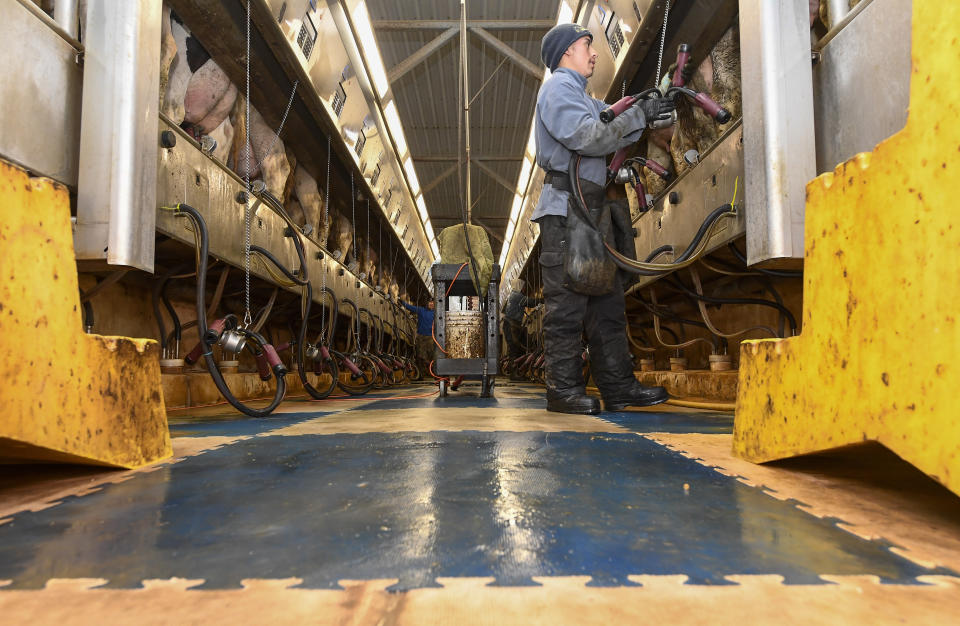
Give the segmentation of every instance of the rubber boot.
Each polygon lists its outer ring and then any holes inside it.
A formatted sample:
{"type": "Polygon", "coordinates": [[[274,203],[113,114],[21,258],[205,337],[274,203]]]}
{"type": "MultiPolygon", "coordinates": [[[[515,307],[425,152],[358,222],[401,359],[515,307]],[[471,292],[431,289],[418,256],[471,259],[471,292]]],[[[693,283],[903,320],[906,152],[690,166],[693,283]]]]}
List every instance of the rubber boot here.
{"type": "Polygon", "coordinates": [[[634,379],[633,383],[625,388],[624,392],[611,397],[604,396],[604,410],[609,411],[619,411],[629,406],[635,406],[640,407],[656,405],[667,401],[669,396],[665,388],[661,386],[644,386],[639,381],[634,379]]]}
{"type": "Polygon", "coordinates": [[[591,335],[590,351],[592,375],[603,398],[604,410],[609,411],[619,411],[629,406],[639,407],[656,405],[667,401],[669,396],[664,387],[660,386],[647,387],[641,384],[633,374],[632,365],[624,333],[620,342],[616,333],[605,334],[595,333],[591,335]]]}
{"type": "Polygon", "coordinates": [[[601,407],[598,398],[586,395],[582,369],[582,360],[578,352],[572,356],[552,363],[548,360],[545,365],[545,374],[547,407],[548,411],[564,413],[594,415],[600,413],[601,407]]]}

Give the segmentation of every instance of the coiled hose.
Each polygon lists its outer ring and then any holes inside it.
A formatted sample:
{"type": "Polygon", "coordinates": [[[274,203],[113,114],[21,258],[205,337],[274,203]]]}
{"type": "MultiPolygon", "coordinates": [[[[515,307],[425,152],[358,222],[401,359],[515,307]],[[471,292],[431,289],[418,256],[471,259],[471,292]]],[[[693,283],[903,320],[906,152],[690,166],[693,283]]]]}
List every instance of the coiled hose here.
{"type": "MultiPolygon", "coordinates": [[[[630,273],[647,276],[662,276],[667,273],[691,265],[705,253],[707,245],[721,217],[737,216],[733,202],[719,206],[713,210],[702,223],[692,241],[680,256],[670,263],[653,263],[636,261],[620,253],[604,239],[604,245],[615,264],[621,269],[630,273]]],[[[582,157],[578,152],[572,156],[568,170],[570,183],[577,208],[581,211],[586,222],[597,229],[584,200],[580,183],[579,170],[582,157]]],[[[661,253],[666,251],[664,245],[655,252],[661,253]]],[[[627,291],[628,295],[634,288],[627,291]]]]}
{"type": "MultiPolygon", "coordinates": [[[[213,357],[212,349],[219,337],[219,331],[208,328],[205,305],[205,295],[207,264],[209,249],[209,235],[206,224],[200,213],[193,207],[181,203],[175,208],[177,217],[186,217],[193,222],[198,245],[196,306],[199,335],[204,359],[212,379],[219,392],[234,408],[251,417],[266,417],[280,404],[285,394],[286,384],[284,377],[286,370],[279,361],[275,352],[271,356],[272,347],[258,334],[248,330],[243,334],[249,339],[248,344],[260,344],[247,348],[253,352],[259,363],[263,362],[264,351],[272,367],[272,371],[276,381],[276,387],[273,399],[269,405],[262,409],[255,409],[244,404],[231,393],[213,357]],[[257,354],[257,347],[262,351],[257,354]]],[[[225,329],[229,321],[225,318],[221,326],[225,329]]]]}
{"type": "Polygon", "coordinates": [[[318,389],[311,384],[307,378],[305,364],[305,352],[307,348],[307,335],[309,319],[313,298],[313,289],[307,273],[306,257],[302,242],[298,234],[299,230],[293,222],[278,199],[270,192],[264,189],[261,194],[274,211],[280,215],[288,225],[300,263],[300,277],[296,276],[286,268],[269,252],[259,247],[251,247],[251,252],[256,248],[257,252],[269,260],[290,280],[303,288],[303,301],[301,309],[301,323],[297,337],[295,353],[297,361],[298,375],[304,388],[311,397],[318,400],[327,398],[336,386],[337,372],[332,358],[328,356],[328,352],[318,355],[326,361],[331,373],[332,383],[327,389],[323,390],[318,389]]]}

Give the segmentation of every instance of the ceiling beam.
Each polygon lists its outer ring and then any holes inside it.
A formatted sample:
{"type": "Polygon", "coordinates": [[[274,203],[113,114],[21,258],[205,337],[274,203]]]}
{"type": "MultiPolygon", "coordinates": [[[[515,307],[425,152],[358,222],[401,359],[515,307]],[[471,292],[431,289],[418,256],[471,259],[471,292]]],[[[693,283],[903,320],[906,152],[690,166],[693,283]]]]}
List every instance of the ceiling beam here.
{"type": "Polygon", "coordinates": [[[472,221],[476,224],[480,226],[493,238],[502,243],[504,242],[503,236],[497,232],[492,228],[478,218],[474,217],[472,221]]]}
{"type": "Polygon", "coordinates": [[[544,68],[532,62],[490,32],[479,26],[473,26],[468,29],[489,45],[494,48],[522,69],[534,77],[538,80],[542,79],[544,75],[544,68]]]}
{"type": "MultiPolygon", "coordinates": [[[[429,162],[444,162],[462,160],[462,156],[452,154],[441,154],[431,155],[413,156],[414,161],[429,162]]],[[[496,155],[487,155],[475,156],[471,155],[471,161],[521,161],[523,156],[496,155]]]]}
{"type": "Polygon", "coordinates": [[[478,168],[508,190],[509,190],[511,194],[516,194],[516,183],[512,184],[501,176],[491,168],[478,160],[475,164],[478,168]]]}
{"type": "Polygon", "coordinates": [[[391,84],[428,58],[454,36],[458,34],[459,29],[456,27],[451,27],[439,35],[424,46],[389,70],[388,75],[388,79],[391,84]]]}
{"type": "Polygon", "coordinates": [[[430,183],[423,187],[421,193],[425,195],[428,192],[434,188],[444,180],[457,171],[459,163],[454,163],[435,178],[430,183]]]}
{"type": "MultiPolygon", "coordinates": [[[[452,27],[459,28],[460,22],[456,20],[378,20],[373,22],[373,28],[380,30],[445,30],[452,27]]],[[[467,20],[467,27],[479,27],[494,30],[548,30],[556,24],[553,20],[467,20]]]]}

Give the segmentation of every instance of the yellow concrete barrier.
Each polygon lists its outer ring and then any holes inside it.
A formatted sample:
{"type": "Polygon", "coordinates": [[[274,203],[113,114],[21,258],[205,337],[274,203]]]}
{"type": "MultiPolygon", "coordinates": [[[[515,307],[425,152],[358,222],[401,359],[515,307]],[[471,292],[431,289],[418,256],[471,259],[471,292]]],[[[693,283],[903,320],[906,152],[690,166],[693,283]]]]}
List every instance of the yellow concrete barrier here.
{"type": "Polygon", "coordinates": [[[67,189],[49,180],[31,177],[23,170],[0,160],[0,367],[0,461],[29,460],[80,463],[133,468],[169,457],[172,453],[161,389],[158,343],[151,340],[83,334],[67,189]]]}
{"type": "MultiPolygon", "coordinates": [[[[742,348],[733,451],[747,460],[762,462],[873,440],[878,441],[955,492],[960,493],[960,420],[955,409],[960,387],[958,308],[957,292],[960,287],[960,227],[957,208],[960,171],[960,4],[953,2],[914,2],[910,112],[906,127],[868,153],[861,154],[807,184],[803,334],[786,340],[746,341],[742,348]]],[[[883,76],[877,76],[877,89],[884,89],[883,76]]]]}

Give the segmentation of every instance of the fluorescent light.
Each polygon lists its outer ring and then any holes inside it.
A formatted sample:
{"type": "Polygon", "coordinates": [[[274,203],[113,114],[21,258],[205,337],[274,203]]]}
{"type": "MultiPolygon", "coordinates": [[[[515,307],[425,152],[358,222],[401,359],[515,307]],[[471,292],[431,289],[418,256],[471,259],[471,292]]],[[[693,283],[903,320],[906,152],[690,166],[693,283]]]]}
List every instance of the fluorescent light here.
{"type": "Polygon", "coordinates": [[[432,249],[434,253],[434,257],[436,258],[440,258],[440,252],[436,239],[432,239],[430,243],[432,249]]]}
{"type": "Polygon", "coordinates": [[[407,176],[410,187],[410,192],[415,196],[420,193],[420,189],[419,184],[411,157],[408,156],[403,166],[407,176]]]}
{"type": "Polygon", "coordinates": [[[501,256],[500,254],[499,264],[502,272],[504,267],[509,249],[509,242],[505,241],[502,247],[501,256]]]}
{"type": "Polygon", "coordinates": [[[521,195],[525,193],[529,179],[532,167],[532,160],[525,157],[522,165],[517,187],[517,193],[521,195]]]}
{"type": "Polygon", "coordinates": [[[531,157],[535,157],[536,153],[535,127],[535,124],[531,126],[531,130],[526,149],[526,154],[530,155],[531,157]]]}
{"type": "Polygon", "coordinates": [[[386,118],[389,129],[392,135],[398,151],[398,160],[406,155],[407,149],[403,129],[396,107],[395,103],[392,99],[383,110],[386,118]]]}
{"type": "Polygon", "coordinates": [[[565,0],[561,0],[558,15],[557,24],[570,23],[573,17],[573,10],[571,6],[565,0]]]}
{"type": "Polygon", "coordinates": [[[429,219],[423,196],[421,194],[416,197],[415,201],[420,217],[421,221],[425,224],[429,223],[429,219]]]}
{"type": "Polygon", "coordinates": [[[372,29],[365,2],[361,1],[355,7],[352,12],[352,19],[355,26],[364,58],[371,73],[378,94],[382,99],[389,88],[389,84],[372,29]]]}
{"type": "Polygon", "coordinates": [[[515,230],[516,226],[516,221],[511,220],[508,224],[504,241],[504,246],[508,246],[511,240],[515,230]]]}
{"type": "Polygon", "coordinates": [[[523,196],[519,194],[515,194],[514,202],[513,203],[509,220],[512,222],[516,222],[519,217],[523,202],[523,196]]]}

